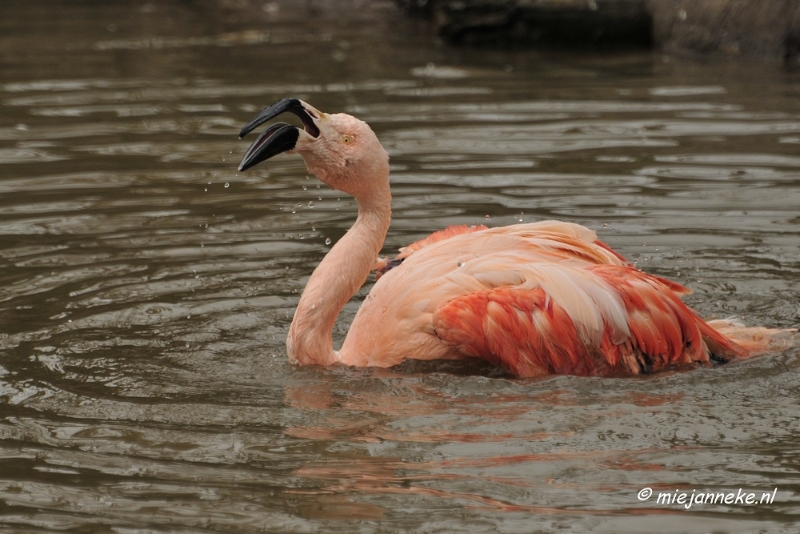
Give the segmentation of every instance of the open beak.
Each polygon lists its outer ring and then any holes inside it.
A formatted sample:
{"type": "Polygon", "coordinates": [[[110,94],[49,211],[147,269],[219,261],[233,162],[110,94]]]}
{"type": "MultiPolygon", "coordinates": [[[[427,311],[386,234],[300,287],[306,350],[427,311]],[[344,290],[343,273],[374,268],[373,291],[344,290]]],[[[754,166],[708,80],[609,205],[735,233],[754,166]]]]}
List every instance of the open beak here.
{"type": "MultiPolygon", "coordinates": [[[[278,154],[294,149],[301,134],[301,129],[286,123],[276,123],[271,125],[260,134],[248,149],[238,167],[239,171],[243,171],[257,164],[278,154]]],[[[303,124],[303,131],[310,136],[316,138],[321,134],[314,120],[321,117],[322,113],[299,99],[291,98],[284,98],[260,112],[241,129],[239,137],[243,137],[260,125],[285,112],[290,112],[298,116],[303,124]]]]}

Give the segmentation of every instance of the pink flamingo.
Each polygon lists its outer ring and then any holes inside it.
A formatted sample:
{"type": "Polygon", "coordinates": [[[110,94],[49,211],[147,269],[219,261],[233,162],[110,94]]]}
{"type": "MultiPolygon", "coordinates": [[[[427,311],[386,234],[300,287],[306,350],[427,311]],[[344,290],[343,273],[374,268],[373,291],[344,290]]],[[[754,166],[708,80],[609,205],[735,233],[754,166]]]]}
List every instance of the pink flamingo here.
{"type": "Polygon", "coordinates": [[[286,341],[289,361],[304,364],[390,367],[407,358],[420,360],[482,358],[520,377],[560,374],[611,376],[636,375],[692,364],[720,363],[782,348],[791,342],[791,331],[747,327],[728,321],[703,321],[678,298],[690,290],[676,283],[639,271],[598,239],[593,231],[575,224],[550,221],[496,228],[455,226],[438,232],[405,248],[395,260],[377,260],[392,218],[388,155],[367,123],[346,114],[324,114],[301,100],[286,98],[263,110],[242,129],[240,137],[285,111],[300,117],[303,129],[284,123],[271,124],[251,145],[238,168],[243,171],[281,152],[301,154],[309,171],[331,187],[354,196],[358,205],[357,221],[314,270],[298,304],[286,341]],[[333,349],[332,328],[341,309],[366,280],[371,270],[377,270],[379,278],[360,308],[339,352],[333,349]]]}

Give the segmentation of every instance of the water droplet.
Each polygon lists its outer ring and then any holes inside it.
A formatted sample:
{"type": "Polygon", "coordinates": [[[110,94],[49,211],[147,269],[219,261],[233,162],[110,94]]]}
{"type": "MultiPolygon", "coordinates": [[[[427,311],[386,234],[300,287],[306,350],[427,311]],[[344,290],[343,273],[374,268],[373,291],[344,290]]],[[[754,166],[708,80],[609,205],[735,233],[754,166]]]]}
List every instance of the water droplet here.
{"type": "Polygon", "coordinates": [[[208,223],[206,223],[205,226],[206,230],[208,227],[208,223]]]}
{"type": "Polygon", "coordinates": [[[293,209],[291,212],[293,214],[297,213],[295,212],[297,211],[293,209]]]}
{"type": "Polygon", "coordinates": [[[201,243],[200,247],[201,245],[201,248],[204,248],[204,243],[201,243]]]}
{"type": "Polygon", "coordinates": [[[229,188],[230,185],[227,181],[224,185],[225,188],[229,188]]]}
{"type": "Polygon", "coordinates": [[[191,315],[187,315],[187,319],[191,319],[191,315]]]}
{"type": "Polygon", "coordinates": [[[325,245],[330,245],[332,241],[330,238],[326,238],[325,241],[325,245]]]}
{"type": "Polygon", "coordinates": [[[458,263],[458,267],[460,268],[464,266],[466,264],[463,262],[459,261],[458,263]]]}
{"type": "Polygon", "coordinates": [[[655,250],[659,250],[658,247],[655,247],[655,250]]]}
{"type": "Polygon", "coordinates": [[[207,183],[209,185],[213,184],[211,183],[213,182],[209,180],[207,183]]]}
{"type": "Polygon", "coordinates": [[[309,201],[308,206],[309,208],[313,208],[315,205],[313,201],[309,201]]]}
{"type": "Polygon", "coordinates": [[[312,304],[311,308],[312,310],[315,309],[315,304],[312,304]]]}
{"type": "Polygon", "coordinates": [[[321,196],[318,196],[318,200],[322,201],[320,200],[322,200],[321,196]]]}
{"type": "Polygon", "coordinates": [[[305,185],[303,185],[302,188],[304,191],[307,190],[307,186],[305,185]]]}
{"type": "Polygon", "coordinates": [[[483,217],[487,220],[491,219],[491,216],[487,214],[488,215],[486,215],[483,217]]]}
{"type": "Polygon", "coordinates": [[[312,225],[312,231],[316,231],[316,226],[314,225],[312,225]]]}
{"type": "Polygon", "coordinates": [[[316,184],[316,188],[319,189],[320,189],[320,184],[318,184],[320,183],[316,184]]]}
{"type": "Polygon", "coordinates": [[[208,188],[204,188],[204,191],[207,192],[208,190],[208,188]]]}
{"type": "Polygon", "coordinates": [[[608,223],[604,223],[603,226],[603,228],[608,228],[608,223]]]}

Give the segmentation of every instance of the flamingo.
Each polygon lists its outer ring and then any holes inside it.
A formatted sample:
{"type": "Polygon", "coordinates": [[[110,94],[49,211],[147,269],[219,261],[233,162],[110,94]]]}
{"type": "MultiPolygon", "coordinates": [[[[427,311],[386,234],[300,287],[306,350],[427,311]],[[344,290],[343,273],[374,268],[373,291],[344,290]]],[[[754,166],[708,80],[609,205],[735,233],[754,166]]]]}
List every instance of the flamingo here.
{"type": "Polygon", "coordinates": [[[729,320],[705,321],[679,299],[691,291],[675,282],[639,271],[600,240],[593,231],[574,223],[547,221],[493,228],[482,226],[452,226],[404,248],[394,260],[377,259],[392,219],[388,155],[369,125],[348,114],[327,114],[298,99],[285,98],[259,112],[240,132],[240,138],[286,111],[299,116],[303,128],[280,122],[269,125],[248,148],[239,167],[240,172],[283,152],[302,156],[309,172],[327,185],[355,197],[359,213],[353,226],[331,249],[311,275],[299,301],[286,339],[289,361],[302,365],[395,366],[407,358],[422,360],[482,358],[520,378],[556,374],[600,376],[631,376],[702,364],[722,363],[789,346],[791,331],[747,327],[729,320]],[[358,310],[340,350],[333,350],[332,330],[339,312],[374,270],[378,279],[358,310]]]}

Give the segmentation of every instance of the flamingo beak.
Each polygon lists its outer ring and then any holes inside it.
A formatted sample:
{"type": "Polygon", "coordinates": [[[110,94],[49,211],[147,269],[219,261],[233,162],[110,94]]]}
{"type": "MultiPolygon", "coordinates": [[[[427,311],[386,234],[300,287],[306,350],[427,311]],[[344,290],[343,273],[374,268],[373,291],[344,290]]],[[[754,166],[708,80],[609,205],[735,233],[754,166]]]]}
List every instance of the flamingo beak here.
{"type": "Polygon", "coordinates": [[[315,138],[320,135],[320,130],[314,121],[320,118],[323,114],[311,106],[300,100],[292,98],[284,98],[260,112],[241,129],[239,137],[243,137],[260,125],[285,112],[290,112],[298,116],[303,124],[303,130],[286,123],[276,123],[271,125],[260,134],[247,150],[238,168],[239,171],[243,171],[259,163],[276,155],[294,149],[302,131],[309,136],[315,138]]]}

